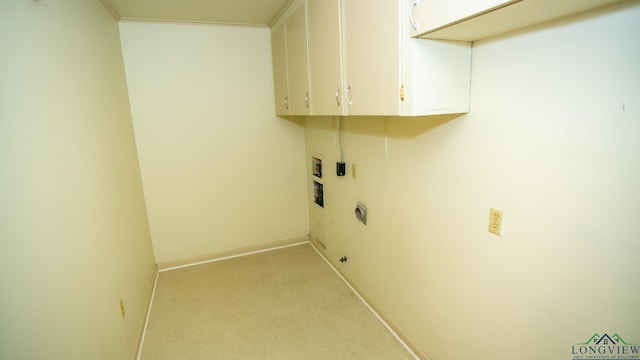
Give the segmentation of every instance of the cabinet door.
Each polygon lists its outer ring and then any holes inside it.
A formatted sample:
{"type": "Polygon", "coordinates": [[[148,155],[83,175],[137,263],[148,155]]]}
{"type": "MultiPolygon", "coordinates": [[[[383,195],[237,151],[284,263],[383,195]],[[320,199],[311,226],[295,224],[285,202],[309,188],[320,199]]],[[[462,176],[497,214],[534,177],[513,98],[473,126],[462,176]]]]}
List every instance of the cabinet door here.
{"type": "Polygon", "coordinates": [[[285,29],[284,24],[272,31],[271,36],[274,85],[276,115],[289,115],[288,93],[286,52],[285,29]]]}
{"type": "Polygon", "coordinates": [[[498,8],[502,7],[522,0],[476,0],[472,1],[454,0],[412,0],[412,7],[411,16],[414,22],[414,26],[412,30],[412,35],[415,36],[480,14],[498,8]]]}
{"type": "Polygon", "coordinates": [[[341,17],[341,0],[307,0],[309,39],[309,59],[311,90],[313,98],[313,115],[343,115],[344,94],[342,62],[341,17]]]}
{"type": "Polygon", "coordinates": [[[289,91],[289,106],[291,115],[310,115],[309,74],[307,48],[307,32],[306,7],[304,4],[296,9],[285,21],[288,77],[289,91]]]}
{"type": "Polygon", "coordinates": [[[399,22],[401,1],[343,0],[343,28],[345,75],[345,95],[347,95],[347,115],[400,115],[399,91],[400,87],[400,29],[399,22]]]}

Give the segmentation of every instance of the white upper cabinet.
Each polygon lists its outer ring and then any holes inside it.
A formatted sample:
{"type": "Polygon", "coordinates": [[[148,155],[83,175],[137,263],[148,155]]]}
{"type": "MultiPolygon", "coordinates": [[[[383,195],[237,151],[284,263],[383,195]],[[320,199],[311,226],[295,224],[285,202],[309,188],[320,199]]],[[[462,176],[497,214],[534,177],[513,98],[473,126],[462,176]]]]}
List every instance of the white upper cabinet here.
{"type": "Polygon", "coordinates": [[[272,55],[273,69],[275,102],[276,114],[280,116],[286,115],[290,115],[289,108],[289,100],[287,72],[286,46],[285,33],[285,27],[283,23],[281,25],[273,29],[271,33],[272,55]]]}
{"type": "Polygon", "coordinates": [[[308,0],[310,73],[313,98],[313,115],[372,115],[411,116],[468,112],[471,60],[471,48],[469,43],[440,42],[411,38],[409,15],[411,1],[329,0],[308,0]]]}
{"type": "Polygon", "coordinates": [[[307,21],[306,8],[304,2],[297,2],[284,16],[284,20],[273,27],[271,32],[272,54],[276,114],[298,116],[311,114],[311,102],[310,95],[307,44],[307,21]]]}
{"type": "Polygon", "coordinates": [[[620,0],[480,0],[471,1],[461,0],[412,0],[411,17],[415,26],[411,35],[432,39],[442,39],[468,41],[474,41],[518,29],[552,20],[612,3],[620,0]]]}
{"type": "Polygon", "coordinates": [[[313,115],[343,115],[344,111],[342,55],[341,22],[341,0],[307,0],[309,39],[309,63],[311,78],[311,93],[313,97],[313,115]]]}

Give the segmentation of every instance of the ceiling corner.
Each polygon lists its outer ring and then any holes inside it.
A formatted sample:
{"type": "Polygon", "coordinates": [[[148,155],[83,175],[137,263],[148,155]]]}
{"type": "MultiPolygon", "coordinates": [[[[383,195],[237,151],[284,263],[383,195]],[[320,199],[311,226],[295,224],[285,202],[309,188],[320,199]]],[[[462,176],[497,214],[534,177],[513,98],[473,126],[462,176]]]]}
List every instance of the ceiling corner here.
{"type": "Polygon", "coordinates": [[[273,27],[284,14],[289,7],[297,0],[289,0],[285,3],[284,3],[280,10],[277,13],[269,22],[267,25],[269,28],[273,27]]]}
{"type": "Polygon", "coordinates": [[[108,0],[99,0],[114,18],[116,21],[120,21],[121,20],[121,16],[120,15],[111,4],[108,0]]]}

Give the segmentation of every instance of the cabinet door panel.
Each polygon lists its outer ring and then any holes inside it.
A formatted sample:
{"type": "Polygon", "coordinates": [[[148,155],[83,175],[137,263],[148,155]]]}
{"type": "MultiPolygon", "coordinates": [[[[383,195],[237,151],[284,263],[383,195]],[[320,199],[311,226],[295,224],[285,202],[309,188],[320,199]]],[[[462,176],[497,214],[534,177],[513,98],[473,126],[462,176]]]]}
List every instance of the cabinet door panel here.
{"type": "Polygon", "coordinates": [[[289,115],[288,100],[287,67],[286,56],[285,29],[283,25],[273,30],[271,35],[272,49],[273,74],[274,80],[274,89],[275,101],[276,115],[289,115]]]}
{"type": "Polygon", "coordinates": [[[297,8],[285,22],[286,36],[287,58],[289,93],[290,115],[310,115],[309,85],[309,75],[307,51],[307,37],[306,10],[304,5],[297,8]]]}
{"type": "Polygon", "coordinates": [[[309,42],[309,62],[311,78],[311,93],[313,97],[313,115],[343,115],[343,84],[341,26],[340,12],[341,0],[308,0],[307,4],[308,14],[309,42]]]}
{"type": "Polygon", "coordinates": [[[345,86],[352,104],[346,110],[349,115],[398,115],[400,111],[399,93],[400,79],[400,66],[399,1],[344,0],[343,7],[343,27],[345,74],[345,86]]]}

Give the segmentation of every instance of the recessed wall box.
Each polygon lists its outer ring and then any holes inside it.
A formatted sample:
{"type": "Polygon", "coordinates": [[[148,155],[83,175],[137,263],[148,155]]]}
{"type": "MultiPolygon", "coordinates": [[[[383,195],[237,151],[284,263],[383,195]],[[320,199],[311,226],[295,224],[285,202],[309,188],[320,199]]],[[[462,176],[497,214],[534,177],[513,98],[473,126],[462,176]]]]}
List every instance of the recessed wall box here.
{"type": "Polygon", "coordinates": [[[345,176],[346,172],[346,164],[343,162],[337,162],[336,165],[336,172],[337,176],[345,176]]]}
{"type": "Polygon", "coordinates": [[[313,175],[319,178],[322,178],[322,159],[315,157],[313,157],[311,158],[312,162],[312,171],[313,175]]]}
{"type": "Polygon", "coordinates": [[[365,225],[367,224],[367,210],[366,206],[359,202],[358,201],[355,211],[356,218],[365,225]]]}
{"type": "Polygon", "coordinates": [[[321,207],[324,207],[323,184],[314,180],[313,183],[313,187],[314,195],[313,193],[314,199],[314,203],[315,203],[321,207]]]}

